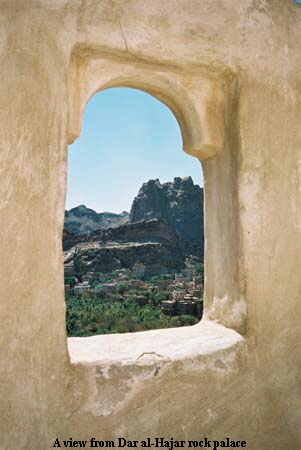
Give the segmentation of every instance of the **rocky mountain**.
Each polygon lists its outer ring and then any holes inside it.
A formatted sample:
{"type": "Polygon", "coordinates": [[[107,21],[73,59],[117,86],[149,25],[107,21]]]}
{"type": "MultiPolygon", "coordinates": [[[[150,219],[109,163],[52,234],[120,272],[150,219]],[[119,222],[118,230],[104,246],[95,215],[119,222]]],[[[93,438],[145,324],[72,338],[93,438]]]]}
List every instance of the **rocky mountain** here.
{"type": "Polygon", "coordinates": [[[121,214],[117,214],[108,212],[98,213],[84,205],[80,205],[65,212],[65,220],[64,229],[77,234],[81,233],[85,233],[93,231],[100,229],[105,229],[118,226],[123,224],[127,222],[129,218],[129,213],[124,210],[121,214]]]}
{"type": "Polygon", "coordinates": [[[86,233],[101,229],[114,228],[129,222],[132,223],[153,218],[161,218],[167,221],[187,244],[196,249],[193,252],[203,253],[203,189],[194,184],[191,177],[177,177],[171,182],[161,184],[159,179],[149,181],[143,184],[133,201],[130,214],[124,210],[121,214],[117,214],[108,212],[98,213],[84,205],[78,206],[65,212],[65,219],[64,230],[76,234],[86,233]]]}
{"type": "Polygon", "coordinates": [[[179,235],[182,240],[186,243],[187,253],[195,254],[199,256],[203,255],[204,249],[203,208],[203,189],[194,184],[191,177],[176,177],[173,182],[161,184],[159,180],[150,180],[143,184],[133,202],[129,218],[129,222],[135,222],[146,219],[155,218],[163,218],[168,222],[179,235]]]}
{"type": "Polygon", "coordinates": [[[150,180],[143,184],[133,201],[130,213],[124,211],[120,214],[108,213],[99,213],[82,205],[65,212],[65,224],[63,238],[64,257],[66,265],[80,260],[84,271],[110,272],[118,268],[132,268],[137,264],[145,264],[147,274],[153,274],[179,270],[184,267],[186,257],[192,255],[202,260],[204,247],[203,224],[203,189],[194,184],[191,177],[181,178],[177,177],[171,182],[161,184],[159,180],[150,180]]]}
{"type": "Polygon", "coordinates": [[[89,271],[107,273],[117,269],[125,268],[132,270],[136,264],[144,264],[147,275],[152,275],[173,270],[177,271],[183,268],[185,259],[184,250],[180,239],[173,229],[164,219],[156,219],[145,220],[135,223],[130,223],[105,230],[99,230],[89,233],[79,235],[68,231],[64,231],[64,260],[65,264],[73,263],[75,266],[80,259],[81,269],[84,274],[89,271]]]}

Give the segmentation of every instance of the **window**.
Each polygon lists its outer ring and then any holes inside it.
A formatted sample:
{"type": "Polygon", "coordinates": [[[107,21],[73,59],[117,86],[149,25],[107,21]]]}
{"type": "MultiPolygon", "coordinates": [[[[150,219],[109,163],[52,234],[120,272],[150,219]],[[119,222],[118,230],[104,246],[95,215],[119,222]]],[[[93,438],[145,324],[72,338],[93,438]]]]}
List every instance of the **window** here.
{"type": "Polygon", "coordinates": [[[142,91],[128,88],[114,88],[99,92],[90,101],[85,112],[81,137],[69,148],[68,191],[63,242],[64,254],[65,288],[67,308],[67,331],[69,336],[80,336],[137,331],[194,324],[202,317],[203,305],[204,266],[203,206],[202,177],[200,162],[182,152],[182,139],[178,123],[168,107],[150,95],[142,91]]]}

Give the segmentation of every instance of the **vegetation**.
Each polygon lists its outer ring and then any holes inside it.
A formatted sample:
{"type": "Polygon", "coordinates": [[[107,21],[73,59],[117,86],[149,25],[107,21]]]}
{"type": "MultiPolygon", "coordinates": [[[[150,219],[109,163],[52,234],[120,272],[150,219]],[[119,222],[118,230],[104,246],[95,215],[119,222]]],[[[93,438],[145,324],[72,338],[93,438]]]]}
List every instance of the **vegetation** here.
{"type": "MultiPolygon", "coordinates": [[[[67,312],[66,316],[68,336],[88,336],[98,334],[118,333],[131,332],[153,329],[176,327],[195,324],[198,321],[196,317],[188,315],[170,317],[162,313],[161,308],[155,308],[149,305],[140,305],[129,299],[119,302],[110,300],[109,302],[104,299],[95,299],[83,294],[80,298],[67,296],[66,300],[67,312]]],[[[155,303],[161,299],[154,299],[155,303]]]]}
{"type": "Polygon", "coordinates": [[[65,285],[67,284],[71,286],[74,286],[76,283],[76,277],[74,276],[65,276],[64,281],[65,285]]]}
{"type": "Polygon", "coordinates": [[[82,281],[82,275],[83,275],[85,271],[81,256],[78,250],[76,250],[73,262],[74,264],[74,274],[79,281],[82,281]]]}

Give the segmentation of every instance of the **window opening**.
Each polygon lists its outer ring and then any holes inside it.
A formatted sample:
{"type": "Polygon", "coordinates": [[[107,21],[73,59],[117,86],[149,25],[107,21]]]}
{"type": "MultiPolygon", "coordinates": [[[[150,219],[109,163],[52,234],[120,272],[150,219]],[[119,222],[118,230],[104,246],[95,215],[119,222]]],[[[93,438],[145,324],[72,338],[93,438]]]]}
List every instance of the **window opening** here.
{"type": "Polygon", "coordinates": [[[95,94],[88,104],[84,115],[81,135],[68,151],[68,186],[63,237],[65,294],[67,309],[67,336],[86,336],[111,333],[131,332],[152,329],[191,325],[199,321],[202,317],[204,276],[203,195],[201,166],[198,160],[184,153],[179,126],[171,111],[161,102],[145,92],[127,88],[111,88],[95,94]]]}

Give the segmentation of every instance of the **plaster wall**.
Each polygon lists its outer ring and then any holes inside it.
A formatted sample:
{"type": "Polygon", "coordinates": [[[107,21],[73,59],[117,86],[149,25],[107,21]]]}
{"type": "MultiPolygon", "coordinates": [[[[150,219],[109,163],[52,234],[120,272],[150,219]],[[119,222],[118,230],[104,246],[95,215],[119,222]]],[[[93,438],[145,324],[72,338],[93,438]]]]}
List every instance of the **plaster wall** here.
{"type": "MultiPolygon", "coordinates": [[[[138,439],[160,437],[198,440],[202,438],[246,440],[248,449],[269,450],[297,449],[301,446],[300,423],[301,409],[300,290],[301,173],[300,164],[300,68],[301,8],[292,0],[184,0],[126,0],[0,0],[0,56],[1,72],[0,97],[0,213],[1,217],[0,306],[1,327],[0,340],[0,448],[4,450],[51,449],[55,438],[138,439]],[[166,103],[173,111],[181,126],[184,149],[202,161],[205,179],[206,245],[206,319],[191,330],[128,336],[129,358],[122,349],[116,357],[99,353],[100,338],[87,342],[87,353],[81,354],[82,343],[69,342],[70,360],[65,331],[65,313],[61,243],[65,201],[67,144],[79,135],[82,112],[89,97],[98,90],[112,85],[128,85],[146,90],[166,103]],[[159,356],[157,349],[170,345],[170,351],[159,356]],[[139,345],[140,354],[132,353],[133,346],[139,345]],[[148,356],[142,357],[146,345],[148,356]]],[[[113,339],[110,345],[119,347],[119,342],[113,339]]]]}

